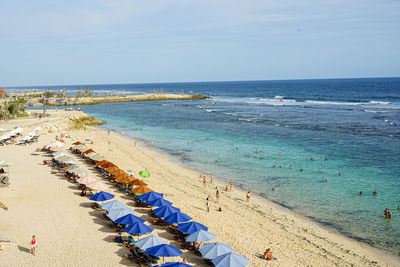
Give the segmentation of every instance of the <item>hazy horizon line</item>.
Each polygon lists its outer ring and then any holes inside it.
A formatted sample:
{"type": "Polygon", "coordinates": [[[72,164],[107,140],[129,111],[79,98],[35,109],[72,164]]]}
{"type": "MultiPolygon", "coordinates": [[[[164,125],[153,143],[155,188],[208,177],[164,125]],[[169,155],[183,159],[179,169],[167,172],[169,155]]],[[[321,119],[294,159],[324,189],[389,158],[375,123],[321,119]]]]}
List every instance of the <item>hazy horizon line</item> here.
{"type": "Polygon", "coordinates": [[[66,87],[75,86],[84,86],[107,85],[124,85],[128,84],[130,85],[153,84],[169,84],[200,83],[215,83],[238,82],[266,82],[271,81],[269,82],[278,81],[295,81],[318,80],[341,80],[364,79],[387,79],[400,78],[400,76],[380,76],[376,77],[344,77],[322,78],[304,78],[282,79],[271,79],[263,80],[265,79],[245,80],[225,80],[203,81],[185,81],[163,82],[138,82],[116,83],[81,83],[61,85],[61,84],[55,85],[57,84],[47,85],[36,85],[14,86],[4,86],[3,89],[17,89],[22,88],[26,89],[32,87],[58,87],[62,86],[66,87]]]}

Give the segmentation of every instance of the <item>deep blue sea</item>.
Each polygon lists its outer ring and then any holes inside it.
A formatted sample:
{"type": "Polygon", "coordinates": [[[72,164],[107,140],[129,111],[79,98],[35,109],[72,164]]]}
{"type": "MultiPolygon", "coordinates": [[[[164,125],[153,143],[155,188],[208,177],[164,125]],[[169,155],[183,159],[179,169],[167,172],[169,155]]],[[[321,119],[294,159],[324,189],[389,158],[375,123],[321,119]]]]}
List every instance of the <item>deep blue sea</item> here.
{"type": "MultiPolygon", "coordinates": [[[[396,210],[400,202],[400,78],[379,78],[373,79],[349,79],[225,82],[145,84],[98,85],[88,86],[99,92],[131,93],[148,92],[162,88],[164,92],[202,93],[211,96],[206,100],[117,103],[103,104],[79,107],[85,112],[105,121],[105,127],[148,142],[153,140],[156,146],[177,157],[188,166],[213,174],[222,181],[233,180],[235,184],[266,197],[324,224],[331,226],[348,235],[399,255],[400,247],[400,211],[396,210]],[[388,207],[394,215],[391,220],[383,219],[383,210],[388,207]],[[373,196],[372,191],[377,190],[377,195],[373,196]]],[[[78,86],[67,86],[69,94],[75,94],[78,86]]],[[[64,88],[52,86],[52,91],[64,88]]]]}

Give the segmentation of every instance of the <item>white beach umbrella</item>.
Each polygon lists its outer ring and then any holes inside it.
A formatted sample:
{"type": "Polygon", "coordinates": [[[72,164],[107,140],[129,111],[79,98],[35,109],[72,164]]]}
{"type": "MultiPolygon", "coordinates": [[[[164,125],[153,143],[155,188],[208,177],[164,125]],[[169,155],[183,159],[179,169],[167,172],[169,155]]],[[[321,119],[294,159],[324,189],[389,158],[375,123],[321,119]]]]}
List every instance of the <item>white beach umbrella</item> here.
{"type": "Polygon", "coordinates": [[[94,181],[96,182],[93,182],[86,184],[87,187],[93,189],[93,190],[102,191],[106,190],[107,188],[104,184],[98,181],[94,181]]]}
{"type": "Polygon", "coordinates": [[[94,156],[98,154],[94,152],[92,152],[85,155],[85,156],[89,158],[93,157],[94,156]]]}
{"type": "Polygon", "coordinates": [[[67,171],[70,173],[77,175],[82,178],[87,176],[86,172],[82,169],[78,167],[74,168],[73,168],[67,171]]]}
{"type": "Polygon", "coordinates": [[[39,126],[40,127],[36,127],[36,128],[32,130],[36,132],[37,131],[42,131],[42,128],[39,126]]]}
{"type": "Polygon", "coordinates": [[[7,131],[5,129],[1,128],[0,127],[0,132],[2,132],[7,131]]]}
{"type": "Polygon", "coordinates": [[[98,154],[96,155],[95,155],[89,158],[92,160],[95,161],[100,161],[104,160],[104,157],[98,154]]]}
{"type": "Polygon", "coordinates": [[[24,130],[24,128],[20,127],[18,127],[14,129],[17,133],[22,133],[24,130]]]}
{"type": "Polygon", "coordinates": [[[53,157],[56,158],[63,156],[71,156],[71,154],[67,152],[63,151],[61,151],[53,153],[53,157]]]}
{"type": "Polygon", "coordinates": [[[10,134],[8,135],[13,136],[17,134],[17,130],[15,129],[10,131],[6,134],[10,134]]]}
{"type": "Polygon", "coordinates": [[[23,141],[28,141],[32,139],[32,136],[28,135],[22,138],[23,141]]]}
{"type": "Polygon", "coordinates": [[[88,148],[86,146],[82,145],[73,145],[72,148],[80,151],[84,151],[88,148]]]}
{"type": "Polygon", "coordinates": [[[83,178],[82,177],[77,180],[80,184],[84,184],[86,185],[90,183],[96,182],[98,181],[94,178],[90,176],[87,176],[83,178]]]}
{"type": "Polygon", "coordinates": [[[52,148],[55,147],[60,147],[64,146],[64,143],[57,141],[54,142],[46,145],[46,147],[52,148]]]}

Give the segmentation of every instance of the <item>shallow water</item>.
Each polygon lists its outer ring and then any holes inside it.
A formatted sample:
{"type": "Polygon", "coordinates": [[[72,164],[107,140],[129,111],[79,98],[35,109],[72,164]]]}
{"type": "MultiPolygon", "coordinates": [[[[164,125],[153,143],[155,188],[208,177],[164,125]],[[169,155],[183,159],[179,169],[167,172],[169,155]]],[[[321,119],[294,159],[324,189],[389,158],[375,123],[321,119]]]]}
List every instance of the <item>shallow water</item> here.
{"type": "Polygon", "coordinates": [[[334,227],[346,234],[397,254],[400,250],[400,213],[396,210],[400,202],[400,78],[366,79],[275,81],[207,83],[108,85],[92,86],[96,90],[102,91],[113,90],[117,92],[150,92],[161,87],[167,92],[201,93],[211,95],[211,100],[113,103],[90,106],[80,106],[82,110],[106,122],[106,127],[146,141],[154,140],[156,146],[176,156],[190,166],[215,175],[222,180],[233,179],[234,183],[285,205],[318,221],[334,227]],[[390,220],[383,219],[383,211],[386,207],[392,210],[394,217],[390,220]],[[377,196],[371,195],[374,189],[378,192],[377,196]],[[315,162],[309,159],[315,157],[315,162]],[[324,182],[329,177],[329,183],[324,182]]]}

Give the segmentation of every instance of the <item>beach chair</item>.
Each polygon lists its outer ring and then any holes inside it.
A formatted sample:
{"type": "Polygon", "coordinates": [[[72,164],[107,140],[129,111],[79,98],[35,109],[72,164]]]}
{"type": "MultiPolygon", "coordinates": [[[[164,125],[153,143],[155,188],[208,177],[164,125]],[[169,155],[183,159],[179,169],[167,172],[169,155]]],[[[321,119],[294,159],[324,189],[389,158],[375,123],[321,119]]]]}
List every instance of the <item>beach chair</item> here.
{"type": "Polygon", "coordinates": [[[155,263],[151,263],[153,262],[151,260],[147,260],[146,263],[145,267],[146,266],[153,267],[161,266],[155,263]]]}
{"type": "Polygon", "coordinates": [[[98,203],[93,202],[92,204],[91,202],[91,207],[94,209],[98,210],[101,209],[98,203]]]}
{"type": "Polygon", "coordinates": [[[195,250],[194,246],[191,245],[184,240],[181,242],[184,244],[181,244],[181,249],[190,250],[195,250]]]}

